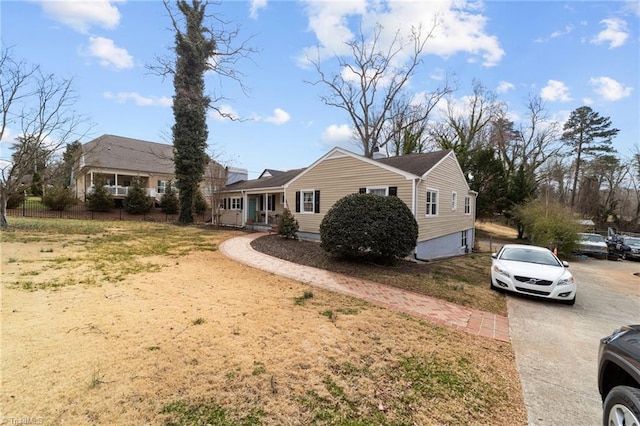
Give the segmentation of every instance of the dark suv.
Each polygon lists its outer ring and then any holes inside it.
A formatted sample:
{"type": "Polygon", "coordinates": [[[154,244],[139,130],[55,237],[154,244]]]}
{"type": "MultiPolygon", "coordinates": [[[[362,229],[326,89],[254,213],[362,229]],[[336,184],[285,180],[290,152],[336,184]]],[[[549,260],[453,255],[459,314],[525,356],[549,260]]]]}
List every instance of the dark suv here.
{"type": "Polygon", "coordinates": [[[640,237],[621,235],[615,235],[607,241],[608,250],[610,258],[620,258],[624,260],[629,259],[640,260],[640,237]]]}
{"type": "Polygon", "coordinates": [[[607,426],[640,425],[640,325],[618,327],[611,335],[601,339],[599,349],[598,382],[599,391],[603,401],[603,425],[607,426]]]}

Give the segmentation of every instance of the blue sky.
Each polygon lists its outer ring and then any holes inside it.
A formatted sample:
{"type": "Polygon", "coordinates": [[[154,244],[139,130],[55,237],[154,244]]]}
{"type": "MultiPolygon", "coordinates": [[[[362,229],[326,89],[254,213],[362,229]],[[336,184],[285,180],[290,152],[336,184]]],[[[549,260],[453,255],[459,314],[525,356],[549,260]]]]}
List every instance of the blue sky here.
{"type": "MultiPolygon", "coordinates": [[[[207,91],[226,97],[217,106],[244,120],[232,121],[209,115],[209,147],[222,162],[247,169],[254,178],[265,168],[288,169],[307,166],[338,144],[358,153],[358,147],[349,141],[351,122],[344,111],[324,105],[319,98],[325,89],[304,82],[317,80],[317,73],[304,62],[306,52],[321,55],[323,69],[330,72],[336,68],[331,53],[344,51],[344,42],[354,35],[360,21],[365,29],[381,23],[387,32],[404,31],[412,24],[430,25],[435,15],[442,21],[428,45],[420,68],[410,82],[409,91],[417,93],[437,87],[445,74],[453,75],[459,89],[452,95],[459,100],[470,94],[472,81],[476,79],[508,106],[510,117],[516,120],[524,116],[527,99],[532,95],[541,95],[551,116],[562,124],[573,109],[586,104],[602,115],[609,116],[620,133],[613,143],[622,157],[627,157],[640,142],[640,1],[437,1],[285,1],[255,0],[251,2],[227,0],[208,9],[229,23],[228,29],[240,28],[239,41],[247,40],[258,53],[236,65],[249,92],[245,95],[236,82],[207,75],[207,91]]],[[[83,143],[106,133],[170,144],[171,140],[173,81],[150,74],[145,65],[154,64],[154,57],[170,55],[173,39],[167,12],[161,1],[116,0],[68,1],[1,1],[0,8],[2,44],[11,47],[15,56],[40,66],[44,72],[72,78],[79,98],[75,108],[95,124],[83,143]]],[[[8,158],[8,146],[20,131],[14,124],[0,144],[1,158],[8,158]]]]}

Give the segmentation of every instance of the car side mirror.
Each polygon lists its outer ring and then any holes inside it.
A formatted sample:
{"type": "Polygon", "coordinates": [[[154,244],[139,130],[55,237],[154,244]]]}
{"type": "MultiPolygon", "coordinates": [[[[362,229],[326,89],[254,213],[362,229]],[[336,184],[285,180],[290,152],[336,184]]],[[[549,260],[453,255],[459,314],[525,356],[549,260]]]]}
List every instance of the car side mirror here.
{"type": "Polygon", "coordinates": [[[493,259],[497,259],[497,253],[492,253],[491,256],[493,259]]]}
{"type": "Polygon", "coordinates": [[[569,268],[569,263],[566,261],[562,261],[562,263],[565,268],[569,268]]]}

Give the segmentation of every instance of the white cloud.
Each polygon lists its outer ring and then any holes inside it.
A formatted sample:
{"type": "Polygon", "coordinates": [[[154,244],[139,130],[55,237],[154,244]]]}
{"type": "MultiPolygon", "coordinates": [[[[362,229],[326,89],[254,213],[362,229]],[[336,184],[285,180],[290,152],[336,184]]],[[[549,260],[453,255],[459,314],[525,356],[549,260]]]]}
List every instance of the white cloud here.
{"type": "Polygon", "coordinates": [[[290,119],[290,114],[280,108],[276,108],[273,112],[273,115],[265,117],[264,116],[254,115],[253,118],[254,120],[259,121],[271,123],[278,125],[286,124],[290,119]]]}
{"type": "Polygon", "coordinates": [[[250,16],[253,20],[258,18],[258,11],[261,9],[266,8],[267,4],[267,0],[251,0],[250,5],[250,16]]]}
{"type": "Polygon", "coordinates": [[[92,25],[96,25],[108,29],[113,29],[119,24],[121,15],[118,9],[114,4],[123,2],[123,0],[94,0],[72,1],[60,1],[42,0],[41,3],[43,10],[49,17],[82,33],[87,33],[92,25]]]}
{"type": "Polygon", "coordinates": [[[123,92],[113,93],[108,91],[103,93],[103,97],[107,99],[114,100],[119,103],[124,103],[131,100],[138,106],[157,106],[168,107],[172,106],[173,102],[172,97],[145,97],[135,92],[123,92]]]}
{"type": "Polygon", "coordinates": [[[541,91],[541,98],[546,101],[555,101],[566,102],[572,99],[569,94],[569,89],[563,82],[555,80],[549,80],[547,84],[541,91]]]}
{"type": "Polygon", "coordinates": [[[229,104],[219,105],[218,110],[220,111],[211,111],[209,115],[213,120],[218,121],[236,120],[239,119],[239,115],[229,104]]]}
{"type": "Polygon", "coordinates": [[[605,100],[610,101],[616,101],[626,97],[630,96],[633,89],[632,87],[626,87],[617,81],[611,78],[602,76],[603,77],[591,78],[589,83],[594,86],[594,91],[605,100]]]}
{"type": "Polygon", "coordinates": [[[338,125],[333,124],[326,128],[323,132],[321,136],[321,140],[324,145],[329,146],[338,146],[336,145],[344,146],[348,144],[352,141],[353,137],[353,130],[348,124],[338,125]]]}
{"type": "Polygon", "coordinates": [[[609,49],[624,45],[629,35],[627,31],[627,22],[618,18],[609,18],[599,22],[607,27],[591,40],[592,43],[597,44],[609,43],[609,49]]]}
{"type": "Polygon", "coordinates": [[[625,5],[623,9],[639,17],[640,17],[640,3],[636,0],[626,0],[625,5]]]}
{"type": "MultiPolygon", "coordinates": [[[[350,54],[350,48],[345,44],[354,40],[356,33],[360,27],[365,34],[370,35],[377,24],[381,25],[384,29],[379,40],[379,46],[383,51],[392,41],[398,29],[399,35],[407,42],[411,28],[422,27],[423,36],[430,31],[436,21],[437,25],[433,30],[432,37],[426,44],[424,53],[446,57],[463,52],[482,59],[483,65],[490,66],[496,65],[504,55],[497,38],[486,33],[485,29],[487,20],[476,3],[466,3],[455,0],[420,2],[413,2],[394,0],[385,2],[358,0],[341,2],[306,0],[306,11],[309,21],[309,29],[315,33],[319,46],[317,51],[313,48],[306,48],[300,62],[304,66],[307,57],[321,60],[338,55],[350,54]]],[[[400,53],[397,59],[401,63],[409,54],[408,50],[404,53],[400,53]]]]}
{"type": "Polygon", "coordinates": [[[506,93],[510,90],[512,90],[516,87],[511,83],[506,81],[500,81],[500,82],[496,90],[497,93],[501,94],[506,93]]]}
{"type": "Polygon", "coordinates": [[[583,100],[583,104],[589,106],[587,105],[592,105],[594,102],[592,98],[588,97],[584,97],[583,100]]]}
{"type": "Polygon", "coordinates": [[[134,65],[133,57],[128,53],[126,49],[122,48],[116,46],[113,40],[101,37],[90,37],[89,42],[89,47],[84,52],[85,55],[97,58],[102,66],[115,68],[119,70],[122,69],[132,68],[134,65]]]}
{"type": "Polygon", "coordinates": [[[558,38],[571,33],[575,29],[574,25],[570,24],[568,24],[562,30],[558,30],[553,32],[547,37],[541,37],[536,39],[535,42],[541,43],[550,41],[552,39],[558,38]]]}
{"type": "Polygon", "coordinates": [[[5,144],[12,144],[14,143],[17,136],[17,135],[14,134],[10,128],[5,127],[2,138],[0,141],[0,143],[5,144]]]}

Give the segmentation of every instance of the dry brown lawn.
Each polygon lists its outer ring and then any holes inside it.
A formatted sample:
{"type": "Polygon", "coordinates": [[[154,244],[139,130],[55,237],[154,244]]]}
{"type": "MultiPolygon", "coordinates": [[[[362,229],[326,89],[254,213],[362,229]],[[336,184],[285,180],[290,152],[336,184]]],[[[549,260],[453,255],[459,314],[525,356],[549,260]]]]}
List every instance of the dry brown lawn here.
{"type": "Polygon", "coordinates": [[[339,425],[526,424],[526,415],[512,345],[464,334],[239,264],[224,257],[215,246],[238,233],[148,223],[87,223],[62,227],[16,220],[12,231],[2,231],[1,373],[0,416],[4,422],[30,418],[47,425],[120,424],[249,424],[282,425],[334,424],[339,425]]]}

